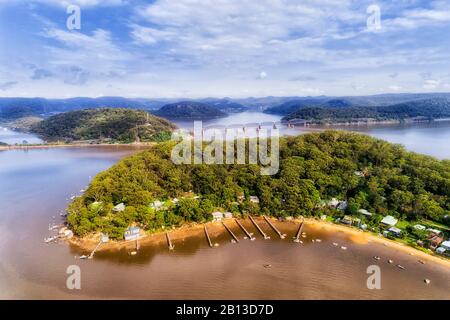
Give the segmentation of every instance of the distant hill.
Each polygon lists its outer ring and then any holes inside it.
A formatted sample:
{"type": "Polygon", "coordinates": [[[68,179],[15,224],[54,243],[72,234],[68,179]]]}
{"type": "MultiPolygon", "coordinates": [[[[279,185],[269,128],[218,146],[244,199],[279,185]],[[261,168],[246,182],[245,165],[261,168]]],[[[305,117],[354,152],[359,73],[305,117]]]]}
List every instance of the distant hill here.
{"type": "Polygon", "coordinates": [[[102,108],[98,109],[91,109],[72,111],[58,114],[50,117],[36,124],[31,127],[31,132],[38,134],[46,140],[51,141],[63,140],[68,142],[82,140],[94,140],[102,142],[109,141],[123,143],[154,141],[160,141],[170,139],[170,132],[175,129],[175,125],[164,119],[149,114],[145,111],[141,110],[134,110],[122,108],[102,108]]]}
{"type": "Polygon", "coordinates": [[[222,99],[206,98],[208,99],[203,99],[199,101],[207,104],[217,109],[226,113],[233,113],[246,111],[248,108],[242,104],[238,103],[226,98],[222,99]]]}
{"type": "Polygon", "coordinates": [[[226,115],[226,113],[216,108],[204,103],[193,101],[183,101],[179,102],[168,104],[164,106],[160,109],[152,112],[153,114],[171,119],[204,119],[221,117],[226,115]]]}
{"type": "Polygon", "coordinates": [[[450,93],[418,93],[416,94],[384,94],[364,96],[349,96],[337,97],[323,96],[311,97],[293,98],[281,104],[270,107],[265,110],[266,113],[275,114],[286,115],[302,108],[319,107],[332,108],[361,107],[375,107],[388,106],[415,101],[421,101],[429,99],[450,99],[450,93]]]}
{"type": "Polygon", "coordinates": [[[92,108],[102,108],[106,107],[119,108],[144,109],[150,110],[157,109],[166,104],[172,100],[166,99],[157,100],[145,99],[131,99],[120,97],[101,97],[97,98],[75,97],[76,98],[62,99],[28,98],[0,98],[0,119],[15,119],[27,116],[44,116],[62,112],[92,108]]]}
{"type": "Polygon", "coordinates": [[[365,107],[342,107],[338,108],[316,107],[308,107],[300,108],[284,117],[283,120],[303,119],[318,122],[325,122],[329,123],[340,122],[351,122],[365,120],[374,120],[378,121],[389,120],[424,119],[436,119],[450,117],[450,99],[442,98],[435,98],[433,99],[428,99],[406,102],[389,106],[365,107]]]}

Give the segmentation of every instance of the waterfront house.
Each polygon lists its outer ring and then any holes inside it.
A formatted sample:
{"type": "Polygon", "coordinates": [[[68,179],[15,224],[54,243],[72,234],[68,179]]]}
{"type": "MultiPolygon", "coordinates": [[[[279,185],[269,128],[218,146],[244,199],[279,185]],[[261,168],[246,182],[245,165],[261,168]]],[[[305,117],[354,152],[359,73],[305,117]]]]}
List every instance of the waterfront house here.
{"type": "Polygon", "coordinates": [[[346,201],[340,201],[336,208],[341,211],[345,211],[346,210],[348,206],[348,202],[346,201]]]}
{"type": "Polygon", "coordinates": [[[401,229],[394,227],[390,227],[387,231],[392,235],[396,237],[400,237],[401,235],[401,231],[402,233],[401,229]]]}
{"type": "Polygon", "coordinates": [[[115,212],[123,212],[125,210],[125,206],[124,203],[121,203],[117,205],[113,208],[114,213],[115,212]]]}
{"type": "Polygon", "coordinates": [[[392,216],[388,215],[383,218],[380,223],[386,226],[393,227],[397,224],[398,220],[392,216]]]}
{"type": "Polygon", "coordinates": [[[352,217],[348,216],[343,216],[345,217],[340,220],[340,222],[343,223],[341,224],[352,225],[353,220],[352,217]]]}
{"type": "Polygon", "coordinates": [[[365,209],[359,209],[358,212],[366,216],[370,216],[369,217],[373,215],[372,213],[365,209]]]}
{"type": "Polygon", "coordinates": [[[259,204],[259,202],[260,202],[258,197],[256,196],[250,196],[250,202],[257,204],[259,204]]]}
{"type": "Polygon", "coordinates": [[[230,212],[225,212],[223,215],[225,219],[229,219],[233,217],[232,213],[230,212]]]}
{"type": "Polygon", "coordinates": [[[222,212],[217,211],[212,213],[213,221],[220,221],[222,220],[224,216],[222,212]]]}
{"type": "Polygon", "coordinates": [[[140,228],[135,226],[134,226],[126,229],[124,233],[124,237],[125,241],[136,240],[139,238],[140,234],[140,228]]]}
{"type": "Polygon", "coordinates": [[[430,244],[430,249],[435,250],[438,248],[441,243],[443,243],[444,239],[442,235],[434,233],[431,233],[428,238],[428,240],[430,244]]]}

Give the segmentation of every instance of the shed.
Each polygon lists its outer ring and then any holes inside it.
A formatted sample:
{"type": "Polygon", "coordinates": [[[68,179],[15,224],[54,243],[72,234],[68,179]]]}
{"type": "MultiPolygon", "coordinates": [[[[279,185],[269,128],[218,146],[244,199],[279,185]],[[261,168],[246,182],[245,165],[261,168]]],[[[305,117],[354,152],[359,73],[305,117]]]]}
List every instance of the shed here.
{"type": "Polygon", "coordinates": [[[384,225],[393,227],[394,226],[397,224],[398,220],[392,216],[388,216],[390,215],[386,216],[381,220],[381,224],[385,224],[384,225]]]}
{"type": "Polygon", "coordinates": [[[373,214],[365,209],[359,209],[358,212],[366,216],[372,216],[373,214]]]}
{"type": "Polygon", "coordinates": [[[401,229],[394,227],[392,227],[388,229],[388,232],[397,237],[399,237],[400,236],[402,231],[401,230],[401,229]]]}

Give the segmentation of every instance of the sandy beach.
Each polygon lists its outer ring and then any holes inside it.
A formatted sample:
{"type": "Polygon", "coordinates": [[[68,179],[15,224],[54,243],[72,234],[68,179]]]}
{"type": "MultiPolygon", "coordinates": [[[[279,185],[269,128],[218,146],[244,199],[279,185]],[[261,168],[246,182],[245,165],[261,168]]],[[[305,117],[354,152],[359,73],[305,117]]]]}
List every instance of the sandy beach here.
{"type": "MultiPolygon", "coordinates": [[[[352,243],[363,245],[372,242],[376,242],[388,247],[400,250],[412,256],[416,256],[418,259],[432,261],[442,264],[450,268],[450,260],[444,257],[439,256],[426,253],[402,243],[365,231],[346,226],[305,217],[304,221],[307,227],[326,231],[332,233],[340,232],[346,234],[352,243]]],[[[204,224],[189,224],[178,228],[165,230],[151,234],[143,234],[138,242],[143,245],[156,245],[167,244],[166,232],[170,232],[170,237],[173,243],[187,239],[185,238],[203,236],[204,232],[204,224]]],[[[97,233],[81,238],[74,237],[68,241],[73,246],[87,254],[93,250],[100,240],[100,234],[97,233]]],[[[107,243],[101,245],[97,251],[113,251],[125,249],[131,249],[135,247],[135,241],[112,240],[107,243]]],[[[220,234],[228,232],[224,228],[221,222],[208,222],[207,227],[210,235],[213,239],[220,234]]],[[[281,222],[276,219],[272,218],[270,219],[279,226],[281,224],[298,224],[303,220],[299,219],[295,219],[291,221],[281,222]]],[[[256,217],[255,220],[260,224],[265,223],[262,217],[256,217]]],[[[290,234],[285,240],[290,241],[290,234]]],[[[228,223],[232,222],[231,218],[228,223]]],[[[227,219],[223,222],[227,223],[227,219]]]]}

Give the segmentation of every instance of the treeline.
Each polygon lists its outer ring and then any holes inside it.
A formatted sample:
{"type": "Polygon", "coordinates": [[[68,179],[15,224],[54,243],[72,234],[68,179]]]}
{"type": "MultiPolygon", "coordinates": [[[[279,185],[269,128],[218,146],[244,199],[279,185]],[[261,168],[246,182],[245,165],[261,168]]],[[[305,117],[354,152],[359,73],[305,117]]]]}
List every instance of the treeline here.
{"type": "Polygon", "coordinates": [[[337,108],[315,107],[303,107],[289,114],[282,119],[286,120],[301,119],[310,120],[318,122],[341,122],[367,120],[371,119],[380,121],[385,120],[402,120],[414,118],[428,119],[430,120],[434,119],[450,117],[450,100],[442,98],[431,99],[407,102],[389,106],[367,107],[341,107],[337,108]]]}
{"type": "Polygon", "coordinates": [[[75,200],[69,207],[68,222],[79,237],[94,231],[104,231],[114,238],[121,238],[126,227],[135,223],[147,230],[154,231],[161,228],[191,222],[209,221],[211,212],[216,209],[228,210],[238,215],[255,214],[265,214],[278,217],[285,216],[308,216],[319,215],[328,210],[321,205],[322,201],[334,198],[345,199],[349,202],[345,214],[358,215],[358,209],[364,208],[374,213],[374,219],[381,220],[382,215],[390,214],[400,218],[415,221],[423,218],[446,224],[450,206],[450,161],[439,161],[433,158],[405,151],[401,146],[395,145],[360,134],[336,131],[328,131],[321,133],[311,133],[296,137],[280,138],[280,171],[274,176],[261,176],[258,165],[174,165],[170,157],[173,142],[160,143],[151,150],[139,153],[124,159],[110,169],[97,175],[83,196],[75,200]],[[155,210],[148,205],[155,200],[167,201],[163,210],[155,210]],[[127,206],[123,212],[116,212],[111,209],[121,202],[127,206]],[[260,201],[259,206],[248,199],[254,194],[260,201]],[[181,199],[178,203],[172,202],[173,197],[181,199]]]}
{"type": "Polygon", "coordinates": [[[100,109],[90,109],[68,112],[55,115],[44,120],[36,124],[31,127],[31,132],[38,134],[46,140],[50,141],[63,140],[67,142],[82,140],[94,140],[127,143],[138,141],[163,141],[169,139],[171,132],[175,127],[175,125],[164,119],[149,114],[142,110],[136,110],[120,108],[102,108],[100,109]]]}

